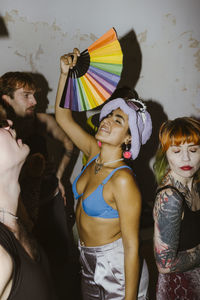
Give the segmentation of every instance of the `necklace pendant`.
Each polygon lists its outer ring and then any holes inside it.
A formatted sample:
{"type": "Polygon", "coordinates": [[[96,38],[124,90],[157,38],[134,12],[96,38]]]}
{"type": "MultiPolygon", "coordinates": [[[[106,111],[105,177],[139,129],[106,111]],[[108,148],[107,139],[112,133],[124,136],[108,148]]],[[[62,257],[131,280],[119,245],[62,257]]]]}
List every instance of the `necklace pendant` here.
{"type": "Polygon", "coordinates": [[[103,165],[103,163],[97,163],[96,161],[95,166],[95,175],[102,169],[103,165]]]}

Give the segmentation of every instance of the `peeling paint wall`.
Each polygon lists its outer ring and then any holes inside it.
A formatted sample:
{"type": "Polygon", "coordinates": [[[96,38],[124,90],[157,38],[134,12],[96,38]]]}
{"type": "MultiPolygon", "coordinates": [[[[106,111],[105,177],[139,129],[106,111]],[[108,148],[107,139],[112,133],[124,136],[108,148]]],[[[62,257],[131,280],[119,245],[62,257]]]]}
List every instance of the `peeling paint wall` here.
{"type": "Polygon", "coordinates": [[[136,89],[141,98],[146,100],[150,99],[159,103],[169,118],[186,115],[199,115],[200,111],[200,14],[200,0],[126,0],[122,1],[118,0],[87,0],[83,1],[73,0],[64,1],[42,0],[38,3],[28,0],[2,0],[0,13],[8,32],[8,36],[0,36],[1,74],[8,71],[20,70],[40,73],[45,77],[51,90],[48,95],[49,104],[48,111],[53,112],[54,102],[59,74],[59,58],[63,53],[71,51],[75,47],[84,50],[111,27],[115,27],[120,38],[131,30],[134,30],[141,49],[142,57],[142,68],[136,89]]]}

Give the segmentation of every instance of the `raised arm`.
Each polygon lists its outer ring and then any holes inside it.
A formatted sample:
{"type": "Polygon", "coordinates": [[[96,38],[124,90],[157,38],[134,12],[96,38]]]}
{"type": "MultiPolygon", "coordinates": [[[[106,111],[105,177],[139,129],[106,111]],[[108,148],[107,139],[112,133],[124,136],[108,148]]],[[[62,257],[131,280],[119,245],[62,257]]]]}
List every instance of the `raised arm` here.
{"type": "Polygon", "coordinates": [[[139,276],[139,229],[141,209],[141,196],[137,186],[133,177],[130,171],[124,170],[120,170],[119,174],[115,180],[113,189],[119,215],[124,251],[125,278],[125,300],[133,300],[137,299],[138,284],[139,276]]]}
{"type": "Polygon", "coordinates": [[[181,272],[189,270],[194,268],[200,266],[200,249],[199,245],[192,249],[185,251],[178,251],[179,239],[179,235],[181,223],[182,213],[182,199],[180,195],[175,191],[171,189],[166,189],[160,192],[157,197],[154,208],[154,219],[155,223],[154,228],[154,249],[156,262],[158,269],[159,273],[181,272]]]}
{"type": "Polygon", "coordinates": [[[64,109],[59,106],[62,95],[67,78],[68,77],[69,69],[74,67],[76,63],[77,59],[79,55],[79,50],[74,48],[74,52],[64,55],[60,59],[60,64],[61,72],[59,80],[56,99],[55,112],[56,119],[58,123],[65,132],[70,138],[75,145],[88,157],[95,155],[99,150],[95,138],[82,129],[74,120],[70,109],[64,109]]]}

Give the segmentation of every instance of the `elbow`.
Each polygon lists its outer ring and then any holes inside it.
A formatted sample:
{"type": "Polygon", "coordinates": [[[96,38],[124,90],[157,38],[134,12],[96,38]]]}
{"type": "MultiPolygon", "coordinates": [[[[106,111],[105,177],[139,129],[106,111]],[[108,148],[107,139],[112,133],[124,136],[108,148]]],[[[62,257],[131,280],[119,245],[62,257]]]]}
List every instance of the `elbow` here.
{"type": "Polygon", "coordinates": [[[59,113],[57,107],[55,110],[55,118],[57,123],[59,123],[59,113]]]}
{"type": "Polygon", "coordinates": [[[62,123],[64,119],[64,115],[62,111],[63,110],[57,109],[55,111],[55,116],[56,122],[60,125],[61,129],[63,127],[62,124],[62,123]]]}
{"type": "Polygon", "coordinates": [[[58,124],[61,118],[62,113],[59,108],[56,108],[55,111],[55,118],[57,122],[58,124]]]}
{"type": "Polygon", "coordinates": [[[173,262],[172,257],[171,259],[163,254],[164,253],[159,253],[155,251],[154,253],[155,257],[155,259],[157,267],[159,273],[166,274],[171,272],[171,270],[173,262]]]}
{"type": "Polygon", "coordinates": [[[161,265],[156,262],[157,268],[159,273],[163,274],[167,274],[171,272],[169,267],[161,266],[159,266],[161,265]]]}

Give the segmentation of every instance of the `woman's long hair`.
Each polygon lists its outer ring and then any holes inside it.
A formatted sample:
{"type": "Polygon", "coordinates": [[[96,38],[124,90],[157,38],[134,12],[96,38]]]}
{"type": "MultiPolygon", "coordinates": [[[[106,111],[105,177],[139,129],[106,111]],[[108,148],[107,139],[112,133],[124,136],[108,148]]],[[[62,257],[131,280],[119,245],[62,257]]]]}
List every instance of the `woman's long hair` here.
{"type": "MultiPolygon", "coordinates": [[[[200,145],[200,123],[199,121],[189,117],[183,117],[181,118],[177,118],[173,120],[168,120],[162,124],[159,132],[159,136],[160,144],[156,154],[154,166],[154,170],[157,181],[159,185],[167,172],[169,168],[168,159],[167,161],[166,152],[171,145],[179,146],[180,144],[189,143],[193,143],[196,145],[200,145]]],[[[198,170],[197,175],[200,180],[200,170],[198,170]]]]}

